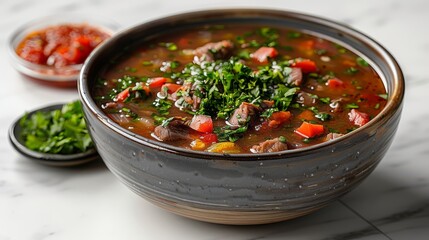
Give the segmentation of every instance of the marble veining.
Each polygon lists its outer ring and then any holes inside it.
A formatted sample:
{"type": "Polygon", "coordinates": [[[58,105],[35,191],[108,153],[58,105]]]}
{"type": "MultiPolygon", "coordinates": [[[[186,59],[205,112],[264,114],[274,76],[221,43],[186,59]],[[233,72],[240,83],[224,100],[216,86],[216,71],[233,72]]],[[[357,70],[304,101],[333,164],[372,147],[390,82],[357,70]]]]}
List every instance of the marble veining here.
{"type": "Polygon", "coordinates": [[[236,240],[271,239],[319,239],[324,240],[369,239],[417,239],[429,239],[429,136],[429,110],[427,103],[429,80],[427,59],[429,55],[429,29],[426,25],[429,21],[429,2],[424,0],[410,0],[350,1],[330,0],[322,2],[315,0],[302,1],[254,0],[220,1],[114,0],[73,0],[59,1],[1,0],[0,5],[0,66],[3,85],[0,89],[2,112],[0,116],[0,234],[0,240],[91,239],[215,239],[236,240]],[[9,63],[6,40],[17,27],[33,19],[57,13],[93,14],[110,18],[120,24],[123,28],[165,15],[194,10],[221,7],[259,7],[292,10],[316,15],[345,23],[367,34],[381,43],[398,59],[406,77],[406,93],[401,123],[392,146],[377,168],[361,185],[338,201],[315,213],[292,221],[260,226],[225,226],[198,222],[170,214],[148,203],[124,187],[107,169],[102,162],[94,162],[84,166],[66,169],[42,166],[24,159],[13,150],[7,138],[8,127],[15,118],[27,110],[54,103],[70,101],[78,98],[76,90],[55,89],[42,86],[25,79],[16,72],[9,63]]]}

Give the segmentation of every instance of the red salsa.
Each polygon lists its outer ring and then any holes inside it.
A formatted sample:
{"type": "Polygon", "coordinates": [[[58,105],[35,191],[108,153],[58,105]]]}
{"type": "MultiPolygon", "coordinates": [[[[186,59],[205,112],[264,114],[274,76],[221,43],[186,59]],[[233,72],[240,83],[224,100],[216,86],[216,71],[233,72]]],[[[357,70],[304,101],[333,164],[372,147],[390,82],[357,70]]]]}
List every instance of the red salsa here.
{"type": "Polygon", "coordinates": [[[220,153],[259,153],[285,151],[317,144],[337,138],[366,124],[386,106],[387,94],[380,76],[365,60],[348,49],[333,42],[295,30],[263,26],[217,25],[201,27],[159,37],[135,50],[101,74],[93,93],[99,105],[110,118],[125,128],[145,137],[187,149],[220,153]]]}
{"type": "Polygon", "coordinates": [[[81,24],[77,25],[73,24],[63,24],[65,25],[52,26],[33,32],[27,35],[19,44],[16,51],[19,56],[27,61],[37,64],[57,67],[61,67],[83,63],[88,56],[95,47],[110,36],[109,34],[86,24],[81,24]]]}

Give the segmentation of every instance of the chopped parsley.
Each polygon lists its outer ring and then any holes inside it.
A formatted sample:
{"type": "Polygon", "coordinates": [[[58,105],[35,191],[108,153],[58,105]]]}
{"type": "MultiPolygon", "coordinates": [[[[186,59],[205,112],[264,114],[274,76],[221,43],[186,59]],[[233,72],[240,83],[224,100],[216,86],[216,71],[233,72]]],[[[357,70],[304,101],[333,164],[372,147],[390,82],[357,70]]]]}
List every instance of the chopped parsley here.
{"type": "Polygon", "coordinates": [[[38,111],[31,115],[25,114],[23,118],[21,118],[20,123],[22,130],[21,135],[25,143],[26,147],[32,150],[44,153],[59,154],[71,154],[84,152],[93,147],[93,143],[89,135],[83,115],[82,108],[80,101],[76,101],[65,104],[61,109],[46,112],[38,111]]]}
{"type": "Polygon", "coordinates": [[[172,51],[176,51],[178,48],[176,44],[171,42],[166,42],[168,43],[159,43],[159,45],[165,47],[169,50],[172,51]]]}
{"type": "Polygon", "coordinates": [[[322,121],[327,121],[331,119],[333,117],[329,114],[327,113],[323,113],[321,112],[316,114],[315,113],[315,117],[321,120],[322,121]]]}
{"type": "Polygon", "coordinates": [[[345,107],[349,109],[358,109],[359,107],[360,106],[355,103],[350,103],[345,106],[345,107]]]}
{"type": "Polygon", "coordinates": [[[129,66],[125,67],[125,71],[132,72],[133,73],[137,72],[137,69],[133,67],[127,67],[129,66]]]}
{"type": "Polygon", "coordinates": [[[289,37],[287,38],[293,39],[300,38],[302,34],[299,32],[288,32],[287,36],[289,37]]]}
{"type": "MultiPolygon", "coordinates": [[[[232,58],[226,61],[219,60],[214,62],[206,62],[202,65],[194,64],[188,64],[177,78],[184,79],[185,84],[191,84],[195,90],[193,94],[201,98],[201,102],[198,109],[194,109],[195,113],[226,119],[243,102],[247,102],[259,106],[263,99],[270,99],[274,100],[274,105],[277,110],[282,111],[287,109],[291,103],[298,88],[288,85],[287,79],[292,69],[285,64],[274,62],[267,66],[262,67],[259,71],[255,72],[250,68],[236,58],[232,58]]],[[[191,93],[188,91],[181,91],[175,104],[184,109],[192,108],[185,99],[189,98],[191,93]]]]}
{"type": "Polygon", "coordinates": [[[319,98],[319,99],[322,103],[329,104],[331,100],[329,97],[321,97],[323,98],[319,98]]]}
{"type": "Polygon", "coordinates": [[[363,59],[364,58],[359,57],[356,58],[356,62],[359,66],[366,67],[370,65],[363,59]]]}
{"type": "Polygon", "coordinates": [[[234,142],[238,140],[247,130],[247,125],[234,129],[232,129],[228,126],[221,128],[216,128],[215,127],[214,132],[217,136],[219,142],[225,142],[229,141],[230,142],[234,142]]]}
{"type": "Polygon", "coordinates": [[[142,64],[144,66],[152,66],[153,64],[153,62],[151,61],[143,61],[142,64]]]}
{"type": "Polygon", "coordinates": [[[359,70],[358,69],[353,67],[348,67],[350,68],[347,68],[345,72],[347,73],[345,74],[353,75],[359,72],[359,70]]]}

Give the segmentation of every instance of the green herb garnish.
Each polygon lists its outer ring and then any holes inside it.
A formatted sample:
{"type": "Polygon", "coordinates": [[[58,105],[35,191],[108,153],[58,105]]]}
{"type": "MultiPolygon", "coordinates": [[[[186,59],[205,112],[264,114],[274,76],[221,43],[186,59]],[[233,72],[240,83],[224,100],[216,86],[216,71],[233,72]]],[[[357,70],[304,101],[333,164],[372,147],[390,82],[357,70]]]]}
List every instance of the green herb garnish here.
{"type": "Polygon", "coordinates": [[[384,99],[385,100],[389,99],[388,98],[388,94],[379,94],[378,96],[384,99]]]}
{"type": "Polygon", "coordinates": [[[165,43],[159,43],[159,45],[165,47],[169,50],[172,51],[176,51],[178,48],[176,44],[174,43],[169,42],[165,43]]]}
{"type": "Polygon", "coordinates": [[[60,154],[71,154],[83,152],[93,147],[93,143],[88,133],[83,115],[82,108],[80,101],[74,101],[63,106],[61,110],[55,110],[46,112],[38,111],[30,116],[27,113],[20,121],[20,125],[22,129],[21,135],[26,147],[32,150],[45,153],[60,154]]]}
{"type": "MultiPolygon", "coordinates": [[[[208,115],[225,119],[243,102],[247,102],[259,106],[263,99],[270,99],[274,100],[274,106],[280,111],[284,111],[289,107],[298,88],[290,85],[286,82],[292,69],[285,64],[274,62],[267,66],[263,67],[256,72],[237,59],[232,57],[230,60],[224,61],[207,62],[201,65],[193,64],[188,64],[181,73],[179,77],[191,85],[195,90],[194,94],[202,99],[198,109],[193,109],[196,114],[208,115]]],[[[176,95],[179,97],[175,104],[182,109],[189,109],[191,107],[186,101],[182,101],[181,98],[191,97],[189,91],[181,91],[176,95]]]]}
{"type": "Polygon", "coordinates": [[[350,103],[346,105],[346,108],[351,109],[356,109],[360,107],[355,103],[350,103]]]}
{"type": "Polygon", "coordinates": [[[356,62],[359,66],[366,67],[370,65],[363,59],[364,58],[359,57],[356,58],[356,62]]]}
{"type": "Polygon", "coordinates": [[[299,32],[290,32],[287,34],[288,38],[293,39],[299,38],[301,37],[301,33],[299,32]]]}
{"type": "Polygon", "coordinates": [[[359,70],[353,67],[350,67],[346,69],[346,74],[353,75],[359,72],[359,70]]]}
{"type": "Polygon", "coordinates": [[[322,103],[329,104],[331,100],[329,97],[322,97],[324,98],[319,98],[319,99],[322,103]]]}
{"type": "Polygon", "coordinates": [[[216,128],[214,129],[214,133],[217,135],[219,143],[220,142],[225,142],[229,141],[230,142],[234,142],[238,140],[247,130],[247,125],[246,125],[233,130],[229,128],[229,126],[222,128],[216,128]]]}
{"type": "Polygon", "coordinates": [[[332,117],[331,115],[327,113],[320,112],[316,114],[315,113],[315,117],[321,120],[322,121],[327,121],[331,119],[332,117]]]}
{"type": "Polygon", "coordinates": [[[153,62],[151,61],[143,61],[142,64],[144,66],[152,66],[153,64],[153,62]]]}

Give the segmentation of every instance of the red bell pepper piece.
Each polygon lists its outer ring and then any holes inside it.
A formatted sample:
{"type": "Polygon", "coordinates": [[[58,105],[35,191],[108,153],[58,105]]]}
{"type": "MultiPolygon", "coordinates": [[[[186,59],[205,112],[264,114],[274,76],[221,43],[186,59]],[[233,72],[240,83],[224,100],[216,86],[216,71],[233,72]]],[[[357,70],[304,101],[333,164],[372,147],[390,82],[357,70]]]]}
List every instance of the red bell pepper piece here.
{"type": "Polygon", "coordinates": [[[116,96],[116,101],[119,102],[124,102],[130,95],[130,88],[131,87],[127,88],[121,92],[116,96]]]}
{"type": "Polygon", "coordinates": [[[191,128],[199,132],[209,133],[213,132],[213,122],[210,116],[204,115],[194,115],[194,116],[191,121],[190,125],[190,129],[191,128]]]}
{"type": "Polygon", "coordinates": [[[155,77],[157,78],[153,78],[149,80],[148,84],[150,88],[157,88],[163,86],[168,80],[168,78],[162,77],[155,77]]]}
{"type": "Polygon", "coordinates": [[[306,122],[303,122],[300,127],[295,130],[295,134],[296,133],[303,137],[308,138],[312,138],[316,136],[322,135],[324,132],[324,126],[319,124],[314,124],[306,122]]]}
{"type": "Polygon", "coordinates": [[[326,83],[327,86],[334,89],[343,87],[344,86],[344,82],[339,79],[335,78],[331,78],[333,79],[329,79],[326,83]]]}
{"type": "Polygon", "coordinates": [[[318,70],[315,62],[311,60],[307,59],[298,59],[291,63],[292,68],[293,67],[296,67],[301,69],[303,73],[306,73],[317,72],[317,70],[318,70]]]}

